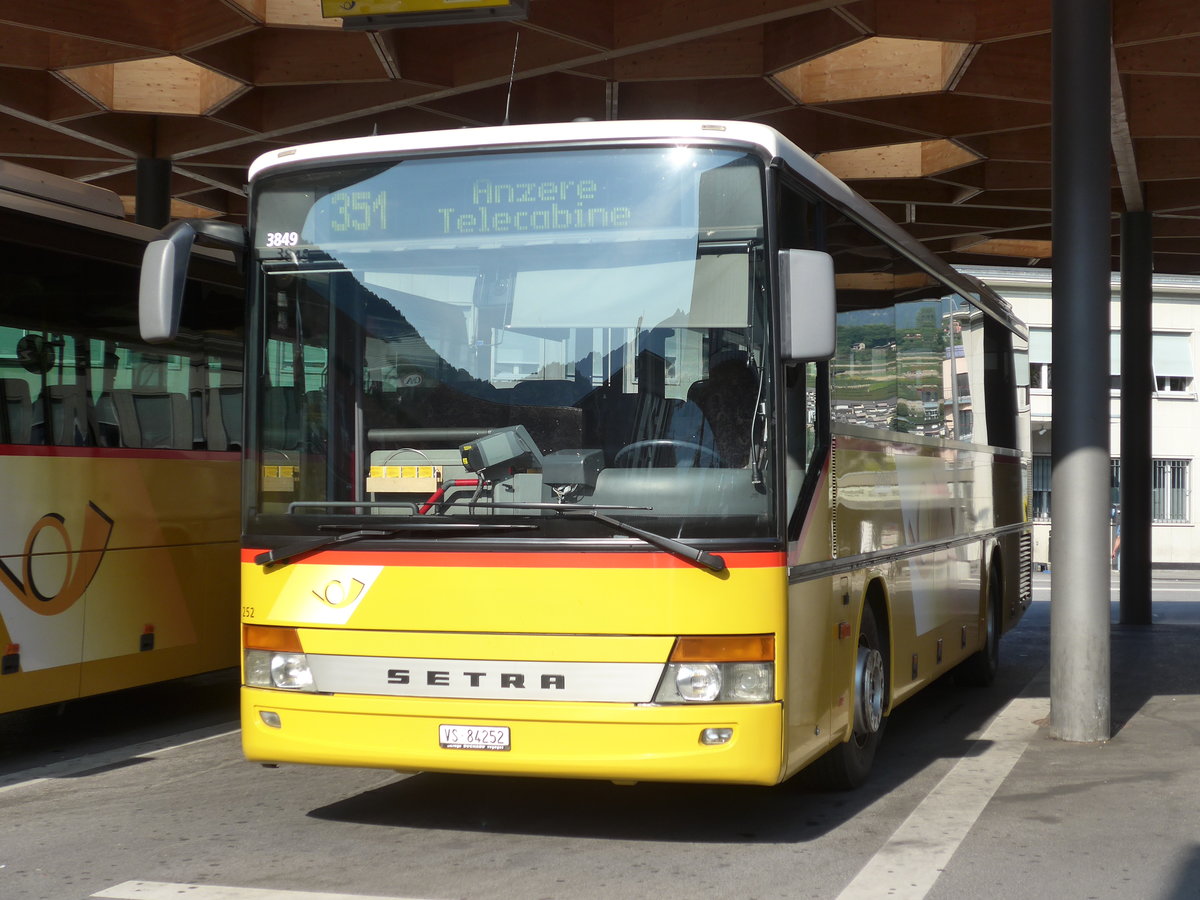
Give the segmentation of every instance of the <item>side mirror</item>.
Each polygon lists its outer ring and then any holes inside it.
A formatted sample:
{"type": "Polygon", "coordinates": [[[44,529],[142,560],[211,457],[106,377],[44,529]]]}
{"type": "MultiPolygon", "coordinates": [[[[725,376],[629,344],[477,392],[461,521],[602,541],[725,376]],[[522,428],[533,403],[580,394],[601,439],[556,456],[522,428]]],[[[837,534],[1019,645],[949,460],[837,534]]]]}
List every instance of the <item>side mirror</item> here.
{"type": "Polygon", "coordinates": [[[246,246],[246,233],[244,227],[232,223],[207,220],[187,219],[173,222],[161,231],[158,238],[148,243],[144,252],[139,285],[139,325],[143,339],[153,344],[171,340],[178,334],[187,270],[193,244],[197,240],[234,250],[235,254],[244,253],[246,246]]]}
{"type": "Polygon", "coordinates": [[[833,261],[829,254],[818,251],[788,249],[778,253],[782,321],[781,354],[785,361],[807,361],[829,359],[835,354],[836,302],[833,261]]]}

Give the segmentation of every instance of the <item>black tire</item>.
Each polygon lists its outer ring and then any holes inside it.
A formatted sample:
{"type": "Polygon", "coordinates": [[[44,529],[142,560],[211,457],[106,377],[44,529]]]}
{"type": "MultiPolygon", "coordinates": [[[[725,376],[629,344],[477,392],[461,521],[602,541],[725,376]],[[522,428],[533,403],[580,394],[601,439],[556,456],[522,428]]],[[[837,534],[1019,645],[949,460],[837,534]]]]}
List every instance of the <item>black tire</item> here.
{"type": "Polygon", "coordinates": [[[887,700],[889,675],[888,644],[880,633],[873,609],[868,605],[864,608],[858,643],[858,655],[853,702],[854,720],[853,732],[850,738],[832,749],[814,763],[812,774],[815,784],[829,790],[852,790],[864,784],[867,780],[887,722],[884,712],[887,700]]]}
{"type": "Polygon", "coordinates": [[[995,560],[990,567],[984,598],[984,619],[986,631],[983,647],[959,665],[955,673],[956,682],[961,685],[975,687],[987,687],[994,682],[999,666],[1001,627],[1002,584],[998,565],[995,560]]]}

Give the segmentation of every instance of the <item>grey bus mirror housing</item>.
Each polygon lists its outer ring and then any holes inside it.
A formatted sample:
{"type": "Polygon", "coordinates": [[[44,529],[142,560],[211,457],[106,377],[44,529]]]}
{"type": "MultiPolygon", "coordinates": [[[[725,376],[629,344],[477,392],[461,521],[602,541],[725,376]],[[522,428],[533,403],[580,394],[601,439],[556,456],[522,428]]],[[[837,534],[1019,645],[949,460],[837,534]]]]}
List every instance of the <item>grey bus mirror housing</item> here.
{"type": "Polygon", "coordinates": [[[810,361],[831,359],[835,352],[836,301],[833,260],[829,254],[819,251],[788,249],[778,253],[782,321],[781,354],[785,361],[810,361]]]}
{"type": "Polygon", "coordinates": [[[139,285],[139,325],[142,338],[150,343],[160,343],[174,339],[178,333],[188,266],[192,248],[196,240],[233,250],[239,256],[245,252],[247,239],[245,228],[234,223],[197,219],[184,219],[172,223],[159,232],[159,237],[148,243],[144,252],[139,285]]]}

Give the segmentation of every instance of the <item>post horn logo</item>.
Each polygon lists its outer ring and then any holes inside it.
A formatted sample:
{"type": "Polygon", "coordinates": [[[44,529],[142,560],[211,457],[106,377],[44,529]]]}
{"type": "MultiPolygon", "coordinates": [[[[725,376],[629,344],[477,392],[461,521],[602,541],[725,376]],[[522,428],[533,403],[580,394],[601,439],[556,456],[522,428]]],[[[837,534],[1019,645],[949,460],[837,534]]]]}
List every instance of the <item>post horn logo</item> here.
{"type": "Polygon", "coordinates": [[[70,608],[82,595],[94,577],[106,551],[114,523],[98,506],[89,502],[84,518],[82,549],[74,551],[63,516],[53,512],[42,516],[29,532],[25,543],[21,576],[17,575],[0,560],[0,582],[6,587],[28,608],[39,614],[49,616],[58,614],[70,608]],[[47,594],[40,590],[35,580],[32,569],[34,546],[41,532],[48,528],[57,531],[65,548],[66,571],[57,593],[47,594]]]}
{"type": "Polygon", "coordinates": [[[313,595],[331,607],[336,608],[342,608],[350,605],[358,599],[366,585],[362,581],[352,578],[348,587],[339,580],[335,579],[327,583],[322,592],[312,591],[313,595]]]}

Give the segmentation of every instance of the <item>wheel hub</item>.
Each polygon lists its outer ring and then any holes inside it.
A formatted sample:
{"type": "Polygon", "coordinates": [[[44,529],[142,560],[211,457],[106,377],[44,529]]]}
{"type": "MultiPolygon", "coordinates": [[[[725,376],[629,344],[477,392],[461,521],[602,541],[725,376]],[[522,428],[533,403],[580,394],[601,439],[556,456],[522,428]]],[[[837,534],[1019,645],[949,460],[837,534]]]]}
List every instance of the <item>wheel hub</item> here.
{"type": "Polygon", "coordinates": [[[855,732],[861,734],[873,734],[880,730],[883,718],[885,683],[884,661],[882,653],[877,649],[861,646],[858,651],[855,685],[857,701],[855,709],[855,732]]]}

